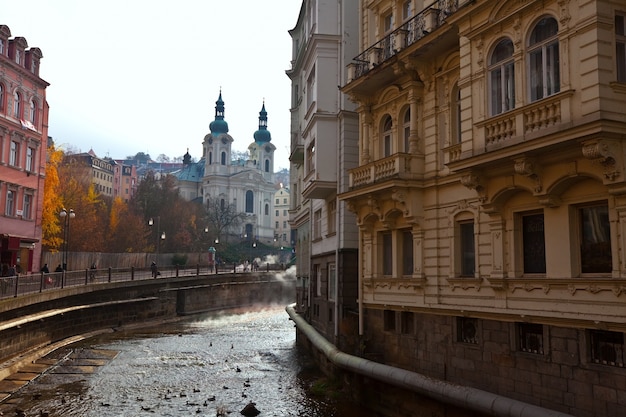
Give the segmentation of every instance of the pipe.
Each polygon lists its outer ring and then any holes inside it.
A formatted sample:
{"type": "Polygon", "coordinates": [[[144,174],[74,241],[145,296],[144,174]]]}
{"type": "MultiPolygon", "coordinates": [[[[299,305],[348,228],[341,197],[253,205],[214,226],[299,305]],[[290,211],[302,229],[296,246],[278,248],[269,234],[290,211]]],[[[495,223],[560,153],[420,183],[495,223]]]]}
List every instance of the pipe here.
{"type": "Polygon", "coordinates": [[[573,417],[572,415],[540,407],[471,387],[458,385],[426,376],[418,373],[368,360],[342,352],[329,342],[298,314],[294,310],[295,303],[286,307],[286,311],[297,327],[309,340],[320,351],[336,366],[361,375],[424,395],[444,403],[450,404],[464,409],[476,411],[490,416],[501,417],[573,417]]]}

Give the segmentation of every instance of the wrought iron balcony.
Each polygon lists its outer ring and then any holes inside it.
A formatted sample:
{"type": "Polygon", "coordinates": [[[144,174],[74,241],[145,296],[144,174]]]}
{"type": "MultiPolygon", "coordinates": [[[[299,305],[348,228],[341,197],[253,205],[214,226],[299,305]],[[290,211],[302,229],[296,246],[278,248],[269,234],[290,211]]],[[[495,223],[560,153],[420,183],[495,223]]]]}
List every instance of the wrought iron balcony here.
{"type": "Polygon", "coordinates": [[[456,12],[459,7],[459,3],[466,3],[466,0],[439,0],[424,9],[397,29],[392,32],[368,48],[353,59],[353,63],[349,65],[349,80],[354,80],[364,75],[374,68],[395,55],[403,49],[415,43],[441,26],[449,16],[456,12]]]}

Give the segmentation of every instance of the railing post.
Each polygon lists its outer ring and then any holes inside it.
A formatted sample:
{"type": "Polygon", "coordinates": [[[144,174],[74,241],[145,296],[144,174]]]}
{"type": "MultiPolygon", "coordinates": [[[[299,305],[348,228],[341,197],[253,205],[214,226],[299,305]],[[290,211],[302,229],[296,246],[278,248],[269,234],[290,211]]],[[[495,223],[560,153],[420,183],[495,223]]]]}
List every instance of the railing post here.
{"type": "Polygon", "coordinates": [[[200,274],[200,266],[201,265],[197,264],[196,271],[196,276],[199,276],[200,274]]]}
{"type": "Polygon", "coordinates": [[[15,282],[14,297],[17,297],[18,295],[18,285],[19,275],[15,275],[14,278],[15,278],[15,282]]]}
{"type": "Polygon", "coordinates": [[[236,263],[234,263],[233,266],[233,273],[236,273],[236,263]]]}
{"type": "Polygon", "coordinates": [[[134,266],[131,266],[131,281],[134,281],[134,274],[135,270],[134,266]]]}
{"type": "Polygon", "coordinates": [[[88,283],[88,280],[89,270],[87,269],[85,269],[85,285],[89,284],[88,283]]]}
{"type": "Polygon", "coordinates": [[[266,265],[266,272],[269,272],[269,262],[267,262],[266,265]]]}
{"type": "Polygon", "coordinates": [[[178,278],[179,276],[179,265],[176,265],[175,274],[176,274],[175,277],[178,278]]]}
{"type": "Polygon", "coordinates": [[[39,292],[41,293],[43,291],[45,279],[45,275],[42,271],[40,274],[41,275],[40,280],[40,287],[39,292]]]}
{"type": "Polygon", "coordinates": [[[112,280],[112,267],[109,267],[108,270],[108,282],[110,283],[112,280]]]}

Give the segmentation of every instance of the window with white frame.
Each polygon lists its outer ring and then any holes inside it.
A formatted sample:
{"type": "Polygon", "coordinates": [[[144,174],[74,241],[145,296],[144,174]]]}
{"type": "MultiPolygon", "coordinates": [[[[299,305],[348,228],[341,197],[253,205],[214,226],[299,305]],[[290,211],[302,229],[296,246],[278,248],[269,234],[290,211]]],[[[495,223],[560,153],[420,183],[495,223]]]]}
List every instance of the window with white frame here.
{"type": "Polygon", "coordinates": [[[609,216],[608,203],[599,203],[599,204],[583,206],[578,208],[578,215],[580,223],[580,264],[582,273],[610,273],[612,270],[612,255],[609,216]]]}
{"type": "Polygon", "coordinates": [[[336,284],[337,286],[336,277],[336,267],[334,263],[330,263],[329,265],[328,263],[328,300],[331,301],[335,301],[336,299],[335,295],[336,293],[336,284]]]}
{"type": "Polygon", "coordinates": [[[459,259],[457,268],[461,277],[473,277],[475,272],[475,249],[474,226],[474,220],[462,220],[457,223],[458,239],[458,251],[459,259]]]}
{"type": "Polygon", "coordinates": [[[30,105],[29,120],[33,125],[33,127],[36,123],[37,109],[36,104],[34,100],[31,100],[29,104],[30,105]]]}
{"type": "Polygon", "coordinates": [[[559,44],[557,35],[558,31],[558,24],[555,18],[549,17],[545,17],[538,22],[533,29],[529,38],[528,53],[530,99],[531,103],[556,93],[560,91],[560,75],[559,44]]]}
{"type": "Polygon", "coordinates": [[[405,21],[412,17],[413,15],[412,1],[411,0],[407,0],[403,2],[402,7],[402,15],[403,21],[405,21]]]}
{"type": "Polygon", "coordinates": [[[616,63],[617,81],[619,82],[626,83],[626,16],[622,14],[617,14],[615,17],[615,30],[616,52],[616,63]]]}
{"type": "Polygon", "coordinates": [[[314,272],[313,276],[315,277],[316,281],[316,296],[320,297],[322,294],[322,272],[320,264],[316,264],[312,267],[314,268],[314,272]]]}
{"type": "Polygon", "coordinates": [[[315,152],[316,150],[315,145],[315,141],[312,141],[308,148],[307,147],[306,158],[306,175],[308,175],[314,172],[315,170],[315,152]]]}
{"type": "Polygon", "coordinates": [[[411,122],[410,124],[411,119],[410,108],[405,111],[403,121],[403,139],[404,151],[405,153],[409,153],[410,145],[410,128],[411,122]]]}
{"type": "Polygon", "coordinates": [[[17,90],[14,94],[13,111],[13,115],[16,119],[21,117],[21,96],[17,90]]]}
{"type": "Polygon", "coordinates": [[[15,141],[11,141],[10,146],[9,164],[12,166],[18,166],[19,156],[19,143],[15,141]]]}
{"type": "Polygon", "coordinates": [[[23,213],[22,215],[24,219],[32,219],[32,211],[33,195],[28,193],[24,193],[23,209],[23,213]]]}
{"type": "Polygon", "coordinates": [[[33,172],[34,170],[34,149],[31,147],[27,147],[26,154],[26,163],[25,170],[29,172],[33,172]]]}
{"type": "Polygon", "coordinates": [[[523,262],[523,274],[546,274],[546,269],[545,235],[544,228],[544,217],[543,213],[531,213],[521,215],[523,262]]]}
{"type": "Polygon", "coordinates": [[[452,90],[451,101],[451,141],[451,145],[453,145],[461,143],[461,96],[460,90],[456,84],[452,90]]]}
{"type": "Polygon", "coordinates": [[[18,49],[16,49],[15,52],[15,61],[17,64],[21,64],[22,62],[22,52],[18,49]]]}
{"type": "Polygon", "coordinates": [[[307,79],[307,89],[306,93],[307,99],[307,109],[312,105],[315,100],[315,96],[316,74],[316,69],[314,65],[307,79]]]}
{"type": "Polygon", "coordinates": [[[313,239],[320,239],[321,237],[322,210],[320,209],[319,209],[314,212],[313,225],[313,239]]]}
{"type": "Polygon", "coordinates": [[[513,54],[514,48],[513,43],[510,39],[506,38],[501,40],[494,49],[491,55],[489,68],[490,100],[490,114],[493,116],[513,109],[515,104],[515,79],[513,54]]]}
{"type": "Polygon", "coordinates": [[[393,27],[393,15],[391,11],[388,11],[382,15],[382,26],[383,34],[385,34],[392,31],[393,27]]]}
{"type": "Polygon", "coordinates": [[[6,198],[5,211],[5,215],[10,216],[14,216],[15,214],[15,209],[16,191],[11,189],[7,190],[6,198]]]}
{"type": "Polygon", "coordinates": [[[383,157],[387,157],[391,155],[392,151],[392,120],[390,116],[386,116],[383,123],[382,128],[382,151],[383,157]]]}

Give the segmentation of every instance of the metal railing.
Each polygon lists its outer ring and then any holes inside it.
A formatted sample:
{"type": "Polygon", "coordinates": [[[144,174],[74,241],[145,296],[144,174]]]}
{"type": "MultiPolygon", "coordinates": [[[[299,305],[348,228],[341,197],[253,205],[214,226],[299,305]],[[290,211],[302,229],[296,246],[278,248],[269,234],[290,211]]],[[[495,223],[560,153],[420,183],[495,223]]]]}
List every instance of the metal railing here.
{"type": "Polygon", "coordinates": [[[158,267],[156,277],[151,267],[141,268],[130,267],[126,268],[87,269],[82,270],[18,275],[10,277],[0,277],[0,299],[15,297],[52,290],[86,285],[141,280],[201,276],[226,273],[244,273],[277,271],[285,269],[283,264],[271,264],[267,263],[254,270],[238,264],[227,265],[223,264],[215,268],[198,265],[194,267],[184,266],[158,267]]]}

